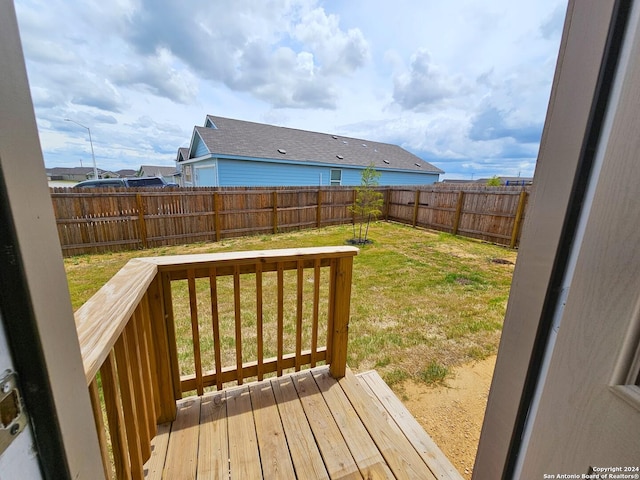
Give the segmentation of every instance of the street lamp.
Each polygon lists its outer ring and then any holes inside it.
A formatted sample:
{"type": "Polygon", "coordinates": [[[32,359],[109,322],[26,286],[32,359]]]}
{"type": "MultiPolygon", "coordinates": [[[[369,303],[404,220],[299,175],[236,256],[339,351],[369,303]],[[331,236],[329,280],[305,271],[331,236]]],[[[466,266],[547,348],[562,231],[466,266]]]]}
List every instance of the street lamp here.
{"type": "Polygon", "coordinates": [[[70,122],[71,122],[83,128],[87,129],[89,136],[89,137],[91,148],[93,163],[94,175],[94,179],[98,179],[98,173],[94,152],[90,128],[75,121],[67,118],[63,120],[70,122]]]}

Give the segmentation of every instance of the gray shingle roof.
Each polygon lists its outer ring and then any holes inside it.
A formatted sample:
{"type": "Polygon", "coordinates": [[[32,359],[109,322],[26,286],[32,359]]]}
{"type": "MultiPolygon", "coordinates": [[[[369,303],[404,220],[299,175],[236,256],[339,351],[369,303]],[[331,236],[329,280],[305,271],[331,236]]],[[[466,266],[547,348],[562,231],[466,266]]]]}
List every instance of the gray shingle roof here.
{"type": "Polygon", "coordinates": [[[176,172],[176,168],[169,166],[158,166],[144,165],[140,167],[142,172],[142,176],[173,176],[176,172]]]}
{"type": "Polygon", "coordinates": [[[236,157],[261,158],[302,162],[316,162],[337,165],[347,165],[365,167],[373,162],[375,169],[405,170],[429,173],[443,173],[443,171],[396,145],[389,144],[354,138],[231,119],[209,115],[207,117],[217,128],[194,127],[212,154],[236,157]]]}
{"type": "Polygon", "coordinates": [[[181,147],[178,149],[177,160],[180,161],[180,154],[182,154],[182,159],[188,159],[189,149],[188,147],[181,147]]]}

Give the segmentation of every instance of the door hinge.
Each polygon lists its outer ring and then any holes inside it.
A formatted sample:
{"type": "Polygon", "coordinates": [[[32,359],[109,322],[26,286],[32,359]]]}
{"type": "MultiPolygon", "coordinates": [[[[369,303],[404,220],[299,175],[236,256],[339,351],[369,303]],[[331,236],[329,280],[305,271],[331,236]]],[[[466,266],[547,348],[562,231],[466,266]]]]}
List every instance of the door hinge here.
{"type": "Polygon", "coordinates": [[[9,370],[5,370],[0,377],[0,455],[4,452],[19,434],[27,426],[27,417],[17,380],[17,374],[9,370]]]}

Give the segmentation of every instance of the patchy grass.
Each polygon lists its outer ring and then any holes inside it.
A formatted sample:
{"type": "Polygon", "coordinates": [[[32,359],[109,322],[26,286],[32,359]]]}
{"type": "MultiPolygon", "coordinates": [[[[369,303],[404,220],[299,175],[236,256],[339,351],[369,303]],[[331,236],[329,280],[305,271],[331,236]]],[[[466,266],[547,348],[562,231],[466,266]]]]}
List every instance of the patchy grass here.
{"type": "MultiPolygon", "coordinates": [[[[430,383],[442,383],[452,367],[468,361],[481,359],[496,352],[500,336],[516,256],[516,252],[505,248],[443,233],[415,229],[408,226],[382,222],[371,225],[369,236],[374,243],[361,247],[360,254],[355,258],[349,336],[348,364],[355,370],[377,369],[389,385],[398,385],[407,379],[430,383]]],[[[74,309],[78,308],[132,257],[331,245],[342,245],[352,236],[351,225],[314,230],[225,240],[217,243],[198,244],[96,255],[85,255],[64,259],[74,309]]],[[[182,358],[189,357],[191,348],[188,301],[175,316],[182,318],[176,324],[182,358]]],[[[243,297],[243,324],[250,330],[255,324],[255,299],[243,297]]],[[[222,332],[222,344],[233,344],[233,324],[233,320],[222,332]]],[[[206,306],[209,284],[198,279],[196,287],[206,306]]],[[[221,298],[231,292],[232,285],[222,279],[218,286],[221,298]]],[[[207,310],[202,308],[200,330],[209,329],[207,310]]],[[[202,334],[203,351],[210,350],[211,340],[202,334]]],[[[296,334],[287,328],[285,335],[290,338],[296,334]]],[[[253,354],[248,341],[246,355],[253,354]]],[[[183,286],[176,286],[175,293],[187,288],[183,286]]],[[[273,350],[276,346],[264,344],[266,349],[273,350]]],[[[275,305],[265,305],[265,313],[275,305]]]]}
{"type": "Polygon", "coordinates": [[[419,371],[417,375],[420,380],[425,383],[430,385],[433,384],[443,384],[445,379],[449,374],[449,370],[447,367],[436,362],[431,362],[423,369],[419,371]]]}

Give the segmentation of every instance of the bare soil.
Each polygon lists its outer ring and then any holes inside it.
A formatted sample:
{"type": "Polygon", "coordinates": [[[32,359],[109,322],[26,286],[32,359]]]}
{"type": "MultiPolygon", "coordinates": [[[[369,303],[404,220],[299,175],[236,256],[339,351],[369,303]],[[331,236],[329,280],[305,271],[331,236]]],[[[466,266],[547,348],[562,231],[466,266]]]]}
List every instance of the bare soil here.
{"type": "Polygon", "coordinates": [[[493,355],[483,360],[464,365],[455,369],[442,386],[429,386],[409,380],[402,384],[399,395],[406,406],[465,479],[471,478],[489,390],[497,356],[493,355]]]}

